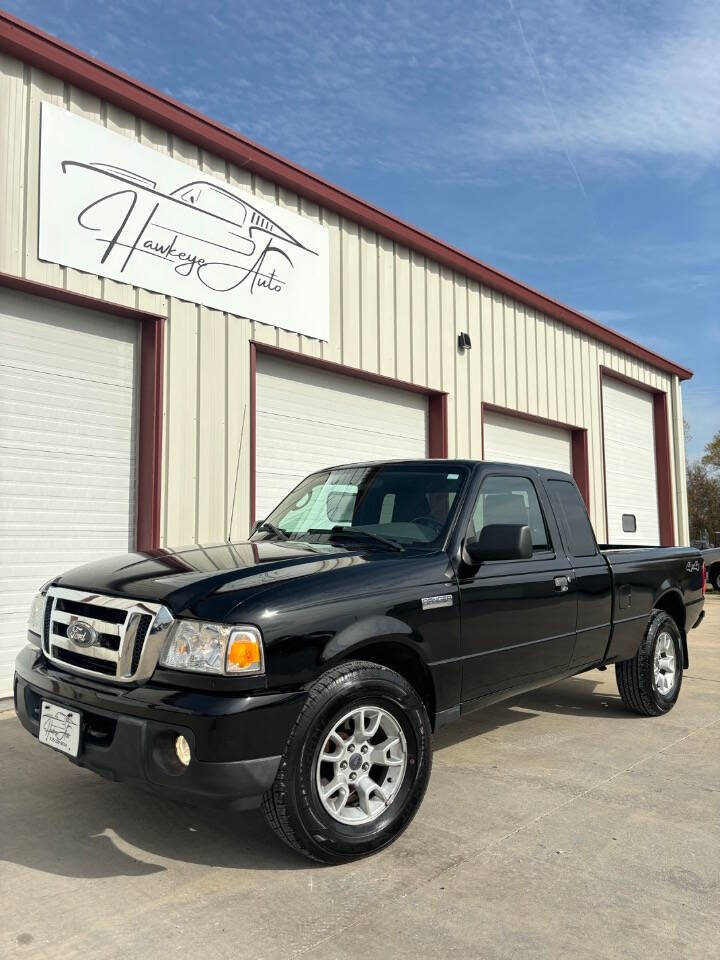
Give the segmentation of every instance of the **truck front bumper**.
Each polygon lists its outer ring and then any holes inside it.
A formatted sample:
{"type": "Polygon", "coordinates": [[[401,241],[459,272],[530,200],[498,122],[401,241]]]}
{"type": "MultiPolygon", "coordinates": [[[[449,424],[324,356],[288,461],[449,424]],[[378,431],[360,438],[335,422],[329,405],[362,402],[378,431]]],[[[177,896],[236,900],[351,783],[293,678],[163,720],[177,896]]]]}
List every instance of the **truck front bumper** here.
{"type": "Polygon", "coordinates": [[[240,810],[258,806],[264,793],[273,783],[291,728],[307,697],[304,691],[254,694],[218,693],[172,689],[149,684],[133,689],[120,689],[75,676],[51,665],[37,648],[28,645],[17,657],[14,687],[15,710],[21,723],[37,739],[43,699],[80,712],[82,719],[79,756],[67,759],[108,779],[134,783],[179,800],[219,802],[240,810]],[[182,734],[191,746],[190,765],[182,766],[175,753],[175,739],[182,734]]]}

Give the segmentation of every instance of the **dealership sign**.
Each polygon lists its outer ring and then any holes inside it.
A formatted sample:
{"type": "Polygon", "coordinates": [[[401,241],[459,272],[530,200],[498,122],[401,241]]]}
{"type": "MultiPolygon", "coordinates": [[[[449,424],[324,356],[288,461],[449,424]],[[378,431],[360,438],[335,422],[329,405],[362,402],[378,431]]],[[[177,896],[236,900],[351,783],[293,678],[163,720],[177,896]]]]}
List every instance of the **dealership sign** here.
{"type": "Polygon", "coordinates": [[[201,171],[45,102],[42,106],[39,241],[40,258],[327,341],[329,332],[329,278],[327,230],[321,224],[204,175],[201,171]]]}

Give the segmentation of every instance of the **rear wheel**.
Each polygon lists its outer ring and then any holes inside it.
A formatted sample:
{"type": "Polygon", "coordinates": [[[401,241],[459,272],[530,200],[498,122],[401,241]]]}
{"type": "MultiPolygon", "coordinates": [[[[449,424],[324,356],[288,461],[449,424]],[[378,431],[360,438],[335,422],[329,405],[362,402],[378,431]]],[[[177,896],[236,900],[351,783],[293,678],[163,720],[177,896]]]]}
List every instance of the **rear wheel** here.
{"type": "Polygon", "coordinates": [[[291,733],[275,782],[263,799],[263,811],[268,824],[283,841],[310,858],[327,863],[350,861],[375,852],[392,842],[409,825],[420,805],[430,776],[431,762],[431,729],[425,706],[412,686],[395,671],[369,662],[355,661],[328,670],[311,688],[307,701],[291,733]]]}
{"type": "Polygon", "coordinates": [[[710,581],[715,591],[720,592],[720,565],[718,567],[712,570],[710,577],[710,581]]]}
{"type": "Polygon", "coordinates": [[[680,691],[683,667],[682,640],[679,628],[673,618],[663,610],[653,610],[644,637],[634,658],[616,664],[616,678],[619,691],[624,704],[632,711],[645,716],[656,716],[666,713],[674,706],[680,691]]]}

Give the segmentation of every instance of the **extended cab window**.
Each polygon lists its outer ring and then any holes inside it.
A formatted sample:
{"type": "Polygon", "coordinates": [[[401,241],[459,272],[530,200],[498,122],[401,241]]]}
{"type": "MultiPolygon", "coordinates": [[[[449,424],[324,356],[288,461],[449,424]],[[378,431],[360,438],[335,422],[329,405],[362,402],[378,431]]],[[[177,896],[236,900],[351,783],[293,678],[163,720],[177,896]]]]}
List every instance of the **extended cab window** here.
{"type": "Polygon", "coordinates": [[[542,511],[534,485],[528,478],[509,476],[490,476],[483,482],[468,530],[468,539],[477,539],[484,526],[495,524],[522,524],[530,527],[534,553],[551,550],[551,546],[542,511]]]}
{"type": "Polygon", "coordinates": [[[576,487],[568,481],[558,480],[550,480],[547,485],[570,556],[579,557],[594,556],[597,552],[597,546],[591,525],[586,510],[576,487]]]}

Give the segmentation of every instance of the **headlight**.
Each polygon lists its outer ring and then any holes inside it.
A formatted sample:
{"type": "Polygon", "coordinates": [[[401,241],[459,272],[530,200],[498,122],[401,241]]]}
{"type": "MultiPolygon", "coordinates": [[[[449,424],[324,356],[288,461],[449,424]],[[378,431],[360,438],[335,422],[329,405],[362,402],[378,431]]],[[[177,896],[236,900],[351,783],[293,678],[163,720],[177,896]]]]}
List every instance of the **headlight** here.
{"type": "Polygon", "coordinates": [[[160,664],[168,668],[224,675],[254,675],[263,673],[264,668],[262,640],[260,632],[255,628],[187,620],[179,620],[173,628],[160,658],[160,664]]]}

